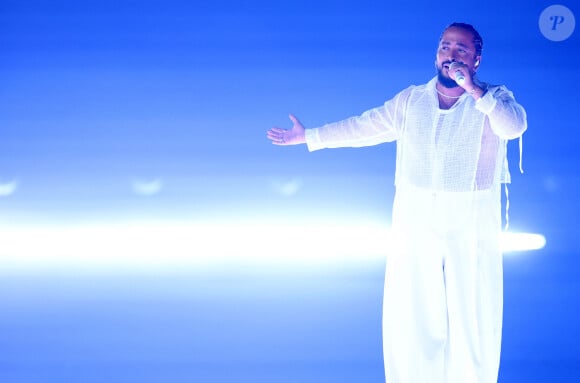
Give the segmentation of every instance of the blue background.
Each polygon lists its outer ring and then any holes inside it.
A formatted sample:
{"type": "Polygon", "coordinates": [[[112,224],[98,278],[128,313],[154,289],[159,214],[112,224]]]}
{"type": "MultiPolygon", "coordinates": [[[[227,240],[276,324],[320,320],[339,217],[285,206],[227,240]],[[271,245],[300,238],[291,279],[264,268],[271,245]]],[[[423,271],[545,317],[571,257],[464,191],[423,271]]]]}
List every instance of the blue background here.
{"type": "MultiPolygon", "coordinates": [[[[308,128],[341,119],[379,105],[405,87],[426,82],[434,75],[434,58],[440,32],[452,21],[472,22],[484,37],[484,52],[479,76],[484,81],[506,84],[527,111],[529,128],[524,137],[523,176],[517,170],[518,142],[509,143],[513,182],[510,188],[511,228],[546,235],[546,248],[505,258],[504,344],[499,382],[572,382],[580,380],[579,315],[578,205],[578,85],[580,81],[578,31],[562,43],[547,40],[537,27],[541,10],[554,3],[545,1],[509,2],[495,0],[447,5],[439,2],[335,1],[127,1],[1,1],[0,12],[0,182],[19,181],[15,194],[0,197],[0,223],[6,226],[104,224],[132,221],[201,221],[270,220],[327,218],[347,222],[366,219],[388,222],[393,193],[394,145],[307,153],[306,147],[274,147],[264,135],[271,126],[289,127],[288,113],[295,113],[308,128]],[[160,192],[145,196],[135,192],[135,180],[162,182],[160,192]],[[271,185],[299,185],[294,192],[285,192],[271,185]]],[[[0,380],[8,382],[158,382],[165,381],[242,382],[381,382],[382,374],[380,320],[384,262],[382,258],[339,265],[329,259],[308,268],[259,267],[244,256],[253,250],[240,248],[237,263],[200,269],[194,267],[160,271],[40,269],[33,266],[15,272],[3,263],[0,272],[0,380]]],[[[576,2],[561,2],[579,16],[576,2]]]]}

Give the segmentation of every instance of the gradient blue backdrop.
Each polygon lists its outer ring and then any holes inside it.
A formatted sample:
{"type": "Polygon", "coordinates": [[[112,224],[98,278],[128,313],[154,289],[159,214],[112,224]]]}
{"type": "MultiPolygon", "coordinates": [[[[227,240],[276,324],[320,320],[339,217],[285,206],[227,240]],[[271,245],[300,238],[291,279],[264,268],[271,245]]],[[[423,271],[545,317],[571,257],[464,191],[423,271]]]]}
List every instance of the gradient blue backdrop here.
{"type": "MultiPolygon", "coordinates": [[[[342,1],[128,1],[3,0],[0,4],[0,183],[18,182],[15,193],[0,197],[0,223],[7,225],[54,225],[98,222],[106,224],[127,220],[270,220],[330,217],[347,222],[361,218],[388,222],[393,191],[394,145],[307,153],[306,147],[273,147],[264,134],[272,126],[289,127],[288,113],[294,113],[309,127],[348,117],[380,104],[408,85],[427,82],[434,74],[435,51],[441,30],[453,20],[473,23],[484,37],[484,52],[480,73],[481,80],[506,84],[528,111],[529,130],[524,137],[523,176],[517,170],[517,142],[510,143],[513,183],[510,188],[510,214],[513,230],[543,233],[549,241],[545,249],[506,258],[504,345],[500,382],[580,382],[579,282],[578,231],[578,96],[580,80],[578,31],[562,43],[547,40],[537,27],[540,14],[552,1],[507,2],[502,0],[454,3],[374,0],[342,1]],[[161,186],[151,195],[135,192],[136,182],[161,186]]],[[[252,249],[240,249],[241,266],[162,273],[42,271],[0,269],[0,380],[7,382],[227,382],[381,382],[382,376],[380,317],[384,262],[380,260],[342,265],[328,261],[313,270],[256,268],[242,257],[252,249]]],[[[580,16],[577,2],[560,2],[580,16]]]]}

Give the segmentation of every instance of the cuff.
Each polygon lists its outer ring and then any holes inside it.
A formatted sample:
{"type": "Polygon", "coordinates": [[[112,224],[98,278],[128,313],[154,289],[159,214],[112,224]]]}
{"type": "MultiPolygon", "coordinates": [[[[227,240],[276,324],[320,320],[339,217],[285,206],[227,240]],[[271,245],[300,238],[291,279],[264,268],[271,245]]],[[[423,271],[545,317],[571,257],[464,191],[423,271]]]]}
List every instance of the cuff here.
{"type": "Polygon", "coordinates": [[[486,91],[484,95],[476,101],[475,106],[478,110],[487,115],[491,113],[491,111],[495,108],[497,101],[493,96],[491,91],[486,91]]]}
{"type": "Polygon", "coordinates": [[[307,147],[310,152],[324,148],[324,146],[321,142],[318,132],[318,129],[314,128],[315,129],[306,129],[305,132],[305,139],[307,147]]]}

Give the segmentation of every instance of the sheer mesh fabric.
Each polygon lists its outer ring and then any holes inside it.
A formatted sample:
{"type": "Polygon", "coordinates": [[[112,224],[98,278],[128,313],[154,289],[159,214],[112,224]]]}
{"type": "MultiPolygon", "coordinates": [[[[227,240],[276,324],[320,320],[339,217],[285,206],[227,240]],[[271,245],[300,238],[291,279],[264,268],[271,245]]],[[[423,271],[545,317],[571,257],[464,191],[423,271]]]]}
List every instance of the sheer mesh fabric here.
{"type": "Polygon", "coordinates": [[[377,144],[397,140],[397,162],[395,182],[397,186],[413,186],[435,191],[463,192],[488,189],[510,181],[507,160],[507,140],[521,136],[526,127],[525,111],[514,101],[512,93],[503,86],[491,87],[481,84],[488,92],[477,102],[465,92],[451,109],[442,111],[439,107],[434,78],[425,85],[412,86],[402,91],[382,106],[368,111],[359,116],[305,131],[309,150],[348,146],[357,147],[377,144]]]}

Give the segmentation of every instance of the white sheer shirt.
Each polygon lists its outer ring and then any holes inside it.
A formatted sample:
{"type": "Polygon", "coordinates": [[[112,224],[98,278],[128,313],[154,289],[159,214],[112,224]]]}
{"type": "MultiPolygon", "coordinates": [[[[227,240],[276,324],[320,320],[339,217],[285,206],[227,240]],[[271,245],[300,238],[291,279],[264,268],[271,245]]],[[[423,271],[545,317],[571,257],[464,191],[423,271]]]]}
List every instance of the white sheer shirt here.
{"type": "Polygon", "coordinates": [[[486,84],[479,84],[486,92],[477,102],[466,91],[449,110],[440,109],[435,85],[437,79],[433,78],[426,84],[407,87],[381,106],[369,110],[360,115],[312,129],[306,129],[305,136],[308,150],[312,151],[324,148],[359,147],[375,145],[387,142],[397,141],[397,158],[395,184],[399,187],[407,185],[430,190],[459,192],[488,189],[510,181],[507,159],[507,140],[521,137],[527,128],[526,111],[516,102],[512,93],[504,86],[490,86],[486,84]]]}

